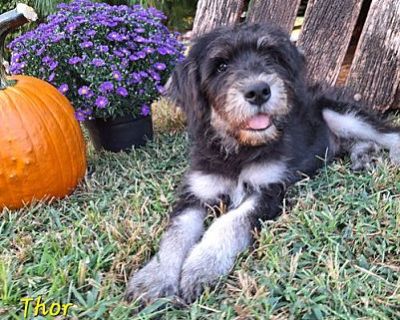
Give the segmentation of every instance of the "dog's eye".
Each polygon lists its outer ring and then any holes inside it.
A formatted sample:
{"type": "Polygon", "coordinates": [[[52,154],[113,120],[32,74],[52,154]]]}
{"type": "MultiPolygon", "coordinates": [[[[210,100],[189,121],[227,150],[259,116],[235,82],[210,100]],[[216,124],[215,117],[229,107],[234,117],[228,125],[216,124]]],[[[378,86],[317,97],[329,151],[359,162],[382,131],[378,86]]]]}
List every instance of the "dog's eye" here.
{"type": "Polygon", "coordinates": [[[226,71],[228,66],[227,65],[224,61],[223,63],[220,63],[217,68],[217,71],[220,73],[226,71]]]}

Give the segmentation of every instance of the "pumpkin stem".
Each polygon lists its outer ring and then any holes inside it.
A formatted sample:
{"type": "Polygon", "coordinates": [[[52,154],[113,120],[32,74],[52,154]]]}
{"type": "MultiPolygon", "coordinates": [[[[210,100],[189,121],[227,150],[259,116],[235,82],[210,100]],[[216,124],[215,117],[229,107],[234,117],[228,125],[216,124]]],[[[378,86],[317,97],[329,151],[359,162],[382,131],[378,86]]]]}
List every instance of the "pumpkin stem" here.
{"type": "Polygon", "coordinates": [[[34,10],[30,7],[24,4],[18,3],[16,8],[12,10],[0,15],[0,90],[4,89],[11,85],[15,84],[15,81],[11,81],[7,79],[5,67],[4,63],[5,47],[5,41],[8,34],[28,22],[37,20],[37,15],[34,10]]]}

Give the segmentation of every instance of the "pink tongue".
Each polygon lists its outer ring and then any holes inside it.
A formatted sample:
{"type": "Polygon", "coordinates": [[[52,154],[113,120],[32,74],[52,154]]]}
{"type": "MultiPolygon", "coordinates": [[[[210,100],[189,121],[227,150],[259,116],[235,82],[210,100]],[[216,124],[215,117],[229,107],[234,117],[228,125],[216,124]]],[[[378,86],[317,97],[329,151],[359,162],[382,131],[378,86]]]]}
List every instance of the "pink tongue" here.
{"type": "Polygon", "coordinates": [[[250,118],[247,124],[248,129],[256,130],[260,130],[265,129],[270,126],[271,122],[271,121],[270,117],[264,114],[260,114],[250,118]]]}

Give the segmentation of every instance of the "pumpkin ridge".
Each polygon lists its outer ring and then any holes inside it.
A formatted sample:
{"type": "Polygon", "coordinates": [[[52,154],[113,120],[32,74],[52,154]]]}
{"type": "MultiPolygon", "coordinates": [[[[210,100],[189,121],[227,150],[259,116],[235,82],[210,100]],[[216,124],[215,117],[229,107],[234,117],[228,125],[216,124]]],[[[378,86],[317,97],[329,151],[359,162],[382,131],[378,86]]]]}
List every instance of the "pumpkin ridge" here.
{"type": "MultiPolygon", "coordinates": [[[[47,111],[51,116],[57,125],[61,134],[66,142],[69,141],[68,137],[66,138],[63,130],[61,130],[62,126],[60,122],[59,121],[58,117],[56,117],[51,107],[48,107],[46,103],[42,100],[40,96],[36,95],[34,91],[33,93],[28,87],[22,87],[24,88],[19,88],[23,93],[24,91],[29,93],[28,97],[34,97],[37,99],[46,106],[47,111]]],[[[76,177],[78,177],[78,172],[72,153],[73,152],[70,147],[70,143],[66,143],[67,153],[72,171],[72,175],[70,174],[69,173],[67,179],[72,183],[68,184],[72,186],[75,184],[76,177]]],[[[64,109],[58,101],[53,98],[50,94],[46,92],[46,98],[51,98],[52,102],[56,104],[58,108],[63,109],[64,109]]],[[[68,125],[70,128],[69,124],[68,125]]]]}
{"type": "MultiPolygon", "coordinates": [[[[7,194],[9,195],[12,200],[13,203],[16,204],[18,203],[17,199],[14,197],[14,193],[12,192],[12,188],[8,187],[11,185],[6,177],[4,180],[7,187],[6,190],[7,194]]],[[[2,167],[4,175],[6,175],[6,168],[2,161],[0,161],[0,164],[2,167]]],[[[7,94],[5,91],[3,91],[6,98],[12,102],[12,100],[7,94]]],[[[2,124],[3,127],[3,125],[5,126],[8,124],[4,121],[2,124]]],[[[0,116],[1,114],[2,108],[0,108],[0,116]]],[[[7,129],[6,131],[8,131],[7,129]]],[[[0,198],[1,200],[1,196],[0,198]]],[[[1,202],[0,204],[1,206],[1,202]]]]}
{"type": "MultiPolygon", "coordinates": [[[[41,159],[38,155],[37,152],[36,148],[33,147],[35,144],[33,139],[29,132],[30,131],[26,129],[26,122],[22,116],[21,113],[17,107],[13,100],[7,92],[7,95],[8,97],[11,102],[11,106],[13,106],[20,120],[23,125],[24,130],[25,130],[31,144],[35,159],[35,163],[40,163],[41,159]]],[[[37,166],[39,167],[37,168],[40,173],[40,176],[43,176],[43,171],[41,166],[37,166]]],[[[23,200],[18,203],[24,203],[24,200],[23,200]]],[[[38,199],[35,197],[36,200],[40,200],[42,199],[38,199]]],[[[11,87],[7,88],[10,89],[10,88],[11,87]]]]}
{"type": "MultiPolygon", "coordinates": [[[[38,119],[40,119],[46,132],[49,137],[48,141],[51,141],[51,146],[53,150],[54,151],[50,154],[60,153],[57,151],[62,150],[57,148],[50,130],[49,129],[46,124],[47,124],[39,112],[36,112],[36,108],[38,107],[38,104],[30,97],[26,95],[21,95],[18,90],[17,91],[15,87],[9,87],[8,90],[14,91],[14,93],[23,99],[30,102],[30,104],[32,111],[30,111],[36,115],[38,119]]],[[[62,179],[63,185],[66,185],[66,181],[63,170],[62,171],[63,167],[58,157],[57,156],[56,162],[58,163],[60,175],[62,179]]],[[[16,106],[16,110],[20,113],[20,109],[16,106]]]]}
{"type": "MultiPolygon", "coordinates": [[[[68,121],[67,124],[71,129],[75,137],[74,141],[79,143],[79,149],[80,151],[78,155],[80,164],[84,165],[79,167],[79,177],[85,176],[87,164],[86,151],[86,144],[80,126],[79,122],[77,120],[78,126],[73,125],[71,121],[68,121]]],[[[57,102],[65,116],[67,119],[69,116],[69,108],[71,111],[71,115],[75,120],[75,113],[73,107],[69,101],[62,93],[59,97],[59,99],[52,94],[48,93],[48,97],[53,100],[57,102]],[[65,104],[66,101],[68,104],[68,108],[65,104]]],[[[71,139],[66,139],[66,141],[71,141],[71,139]]],[[[80,180],[84,180],[81,177],[80,180]]],[[[79,161],[74,161],[75,163],[79,161]]]]}
{"type": "MultiPolygon", "coordinates": [[[[70,160],[71,166],[73,169],[73,176],[72,174],[73,183],[72,185],[76,184],[78,177],[80,176],[78,171],[79,169],[77,165],[75,164],[77,159],[74,158],[74,151],[75,150],[71,149],[71,145],[70,142],[71,138],[65,136],[64,131],[61,131],[62,135],[67,143],[66,144],[68,149],[68,153],[70,160]]],[[[47,93],[47,97],[52,101],[54,101],[63,113],[64,115],[68,115],[67,110],[65,110],[64,106],[57,100],[59,99],[54,99],[53,95],[51,93],[47,93]]],[[[78,136],[76,131],[73,127],[69,121],[65,123],[69,127],[69,131],[72,132],[75,137],[75,140],[81,142],[83,138],[82,136],[78,136]]],[[[58,118],[54,116],[54,111],[50,108],[48,108],[53,117],[57,123],[59,126],[60,124],[58,118]]],[[[79,154],[79,162],[85,158],[86,157],[81,154],[79,154]]],[[[82,143],[80,150],[85,150],[85,147],[82,143]]],[[[86,163],[85,159],[84,162],[86,163]]],[[[73,117],[75,117],[74,114],[73,117]]]]}
{"type": "MultiPolygon", "coordinates": [[[[75,177],[80,177],[79,181],[83,180],[84,176],[86,172],[87,165],[86,150],[86,144],[80,126],[79,121],[77,126],[72,125],[72,124],[69,120],[67,123],[73,133],[75,138],[74,142],[79,142],[79,149],[80,151],[78,155],[79,159],[75,159],[74,163],[78,162],[83,165],[79,165],[78,175],[75,177]]],[[[54,95],[47,95],[52,99],[58,102],[60,108],[67,118],[69,116],[68,111],[66,107],[63,103],[61,103],[60,99],[55,99],[54,95]]],[[[74,109],[73,109],[72,104],[68,109],[71,109],[73,118],[75,119],[74,109]]],[[[70,104],[69,100],[64,96],[61,97],[70,104]]],[[[71,141],[70,139],[65,141],[71,141]]]]}
{"type": "MultiPolygon", "coordinates": [[[[31,146],[34,146],[34,142],[30,134],[29,135],[29,130],[26,130],[26,125],[24,120],[17,108],[17,107],[13,100],[9,94],[6,90],[3,90],[3,92],[6,97],[9,101],[11,108],[14,107],[14,109],[18,112],[16,113],[21,122],[22,126],[26,133],[29,139],[31,146]]],[[[21,202],[24,203],[24,199],[21,200],[23,201],[18,201],[18,195],[15,199],[14,197],[14,193],[12,191],[12,185],[11,188],[7,178],[5,180],[7,184],[8,182],[9,188],[9,194],[11,194],[11,199],[14,199],[14,204],[17,205],[21,204],[21,202]]],[[[39,162],[39,158],[36,152],[35,148],[32,148],[34,152],[35,160],[37,162],[39,162]]],[[[16,150],[15,148],[12,149],[16,150]]]]}
{"type": "MultiPolygon", "coordinates": [[[[74,135],[75,141],[79,141],[79,150],[84,150],[79,155],[79,162],[84,163],[84,171],[79,169],[79,176],[85,175],[86,169],[86,152],[85,154],[86,146],[82,133],[79,128],[79,126],[74,126],[68,121],[67,123],[74,135]]],[[[67,114],[70,108],[73,116],[74,116],[74,111],[72,106],[69,100],[63,95],[59,99],[52,94],[47,92],[46,96],[56,103],[65,115],[67,119],[71,115],[67,114]],[[64,101],[59,101],[61,98],[69,104],[68,108],[62,103],[60,103],[64,101]]],[[[25,75],[20,83],[20,88],[23,88],[29,91],[30,87],[29,88],[28,83],[25,87],[25,81],[26,76],[25,75]]],[[[38,79],[28,76],[29,79],[38,82],[38,79]]],[[[55,88],[46,82],[45,82],[47,86],[51,88],[57,90],[55,88]]],[[[21,76],[12,77],[17,80],[21,80],[21,76]]],[[[72,164],[76,162],[72,160],[72,164]]],[[[68,141],[67,139],[64,140],[68,141]]]]}

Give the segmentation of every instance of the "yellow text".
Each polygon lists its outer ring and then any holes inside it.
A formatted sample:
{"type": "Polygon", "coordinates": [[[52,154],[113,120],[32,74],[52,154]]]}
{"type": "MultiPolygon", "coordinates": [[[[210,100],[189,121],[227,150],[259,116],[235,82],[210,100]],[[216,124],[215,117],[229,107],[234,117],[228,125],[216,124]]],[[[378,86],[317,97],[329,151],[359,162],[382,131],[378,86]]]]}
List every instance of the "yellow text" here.
{"type": "Polygon", "coordinates": [[[27,297],[20,299],[24,306],[24,318],[28,318],[28,313],[30,304],[34,301],[35,302],[33,310],[33,316],[40,316],[38,315],[45,316],[47,315],[52,316],[57,316],[61,315],[66,316],[69,308],[73,306],[73,303],[62,304],[58,302],[50,303],[52,304],[42,302],[42,296],[38,296],[36,299],[27,297]]]}

